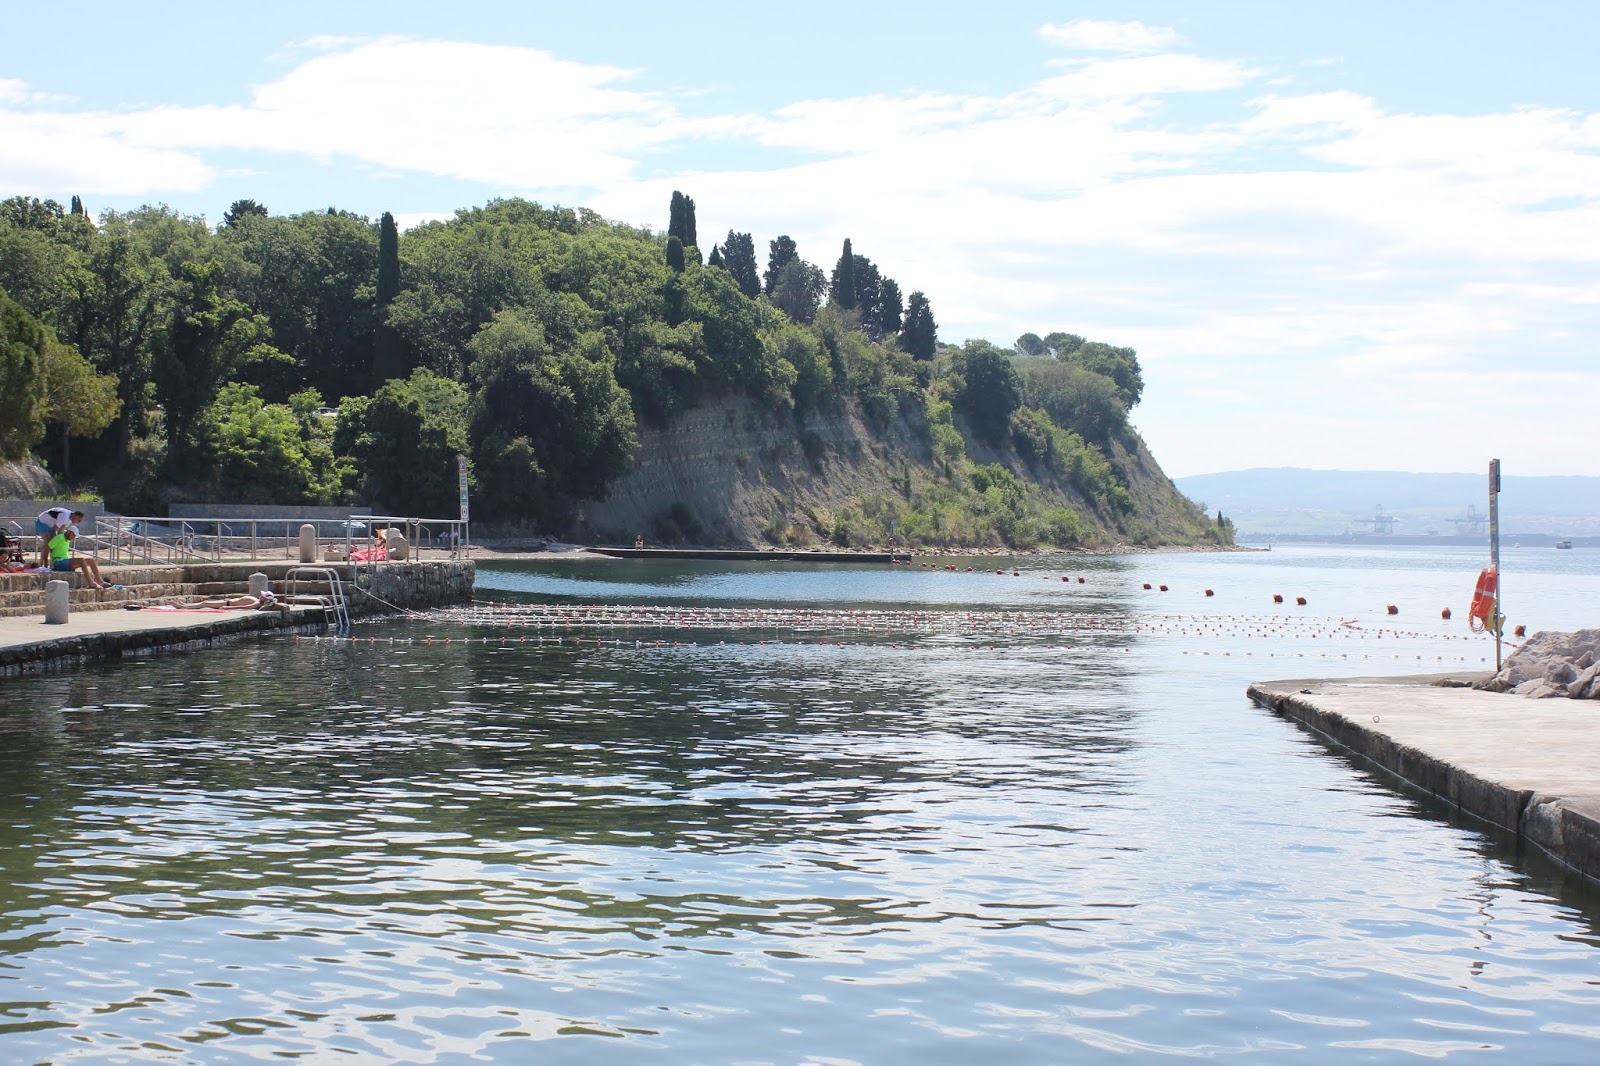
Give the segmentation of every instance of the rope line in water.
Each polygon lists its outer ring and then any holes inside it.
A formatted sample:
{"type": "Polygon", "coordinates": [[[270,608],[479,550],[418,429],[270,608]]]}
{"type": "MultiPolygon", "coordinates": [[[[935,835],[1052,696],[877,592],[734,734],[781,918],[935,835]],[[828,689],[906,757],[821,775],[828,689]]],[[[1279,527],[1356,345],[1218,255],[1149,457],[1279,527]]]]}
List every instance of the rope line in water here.
{"type": "MultiPolygon", "coordinates": [[[[1063,640],[1059,650],[1130,653],[1131,646],[1113,643],[1138,638],[1359,641],[1470,640],[1482,637],[1381,627],[1369,630],[1352,619],[1334,617],[1101,613],[1004,609],[967,609],[800,607],[732,607],[671,604],[503,604],[476,600],[471,605],[432,612],[427,619],[464,628],[502,630],[501,636],[470,635],[407,637],[320,636],[303,639],[341,644],[569,645],[594,648],[738,647],[793,644],[843,648],[861,637],[878,637],[872,648],[918,648],[923,640],[938,640],[941,647],[966,645],[995,652],[1007,640],[1063,640]],[[746,634],[746,639],[705,639],[706,631],[746,634]],[[620,629],[649,635],[629,637],[609,635],[620,629]]],[[[1361,653],[1179,648],[1183,656],[1349,659],[1469,663],[1471,656],[1361,653]]]]}

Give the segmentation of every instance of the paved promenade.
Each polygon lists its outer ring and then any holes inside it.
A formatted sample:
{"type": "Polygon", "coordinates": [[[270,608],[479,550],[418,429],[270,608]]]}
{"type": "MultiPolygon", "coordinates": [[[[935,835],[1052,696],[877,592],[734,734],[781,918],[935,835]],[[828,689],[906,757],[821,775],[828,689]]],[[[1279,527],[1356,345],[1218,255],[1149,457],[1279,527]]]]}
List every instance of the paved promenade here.
{"type": "Polygon", "coordinates": [[[1252,699],[1467,813],[1515,835],[1520,843],[1538,849],[1595,885],[1600,887],[1600,705],[1591,700],[1531,698],[1437,685],[1443,674],[1432,677],[1258,682],[1247,689],[1252,699]]]}

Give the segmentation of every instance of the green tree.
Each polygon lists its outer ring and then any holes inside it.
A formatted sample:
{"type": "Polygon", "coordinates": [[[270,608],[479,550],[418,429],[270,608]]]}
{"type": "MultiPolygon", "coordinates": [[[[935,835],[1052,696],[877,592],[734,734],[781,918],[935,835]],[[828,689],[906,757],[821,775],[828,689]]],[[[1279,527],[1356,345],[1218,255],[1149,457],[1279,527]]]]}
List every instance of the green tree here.
{"type": "Polygon", "coordinates": [[[1074,334],[1057,331],[1046,335],[1043,339],[1044,343],[1055,358],[1061,361],[1065,361],[1080,347],[1085,343],[1084,338],[1074,334]]]}
{"type": "Polygon", "coordinates": [[[635,424],[628,395],[615,380],[612,356],[598,335],[584,335],[573,349],[553,350],[539,321],[521,310],[506,310],[472,340],[476,384],[469,429],[483,495],[488,506],[508,515],[528,515],[572,499],[602,499],[609,482],[628,468],[636,442],[635,424]]]}
{"type": "Polygon", "coordinates": [[[30,448],[43,434],[40,409],[44,391],[44,379],[41,371],[47,340],[47,329],[17,303],[0,290],[0,459],[14,460],[26,457],[30,448]]]}
{"type": "Polygon", "coordinates": [[[770,296],[771,303],[782,311],[793,321],[800,324],[811,324],[815,319],[828,283],[821,269],[801,258],[795,256],[782,267],[770,296]]]}
{"type": "Polygon", "coordinates": [[[267,333],[266,322],[243,303],[225,296],[219,291],[217,265],[185,264],[177,303],[167,328],[156,339],[152,381],[164,411],[170,468],[183,471],[201,414],[210,407],[224,383],[251,358],[253,349],[267,333]]]}
{"type": "Polygon", "coordinates": [[[764,290],[769,296],[773,294],[778,284],[781,273],[789,263],[797,258],[797,247],[792,238],[787,235],[782,235],[769,242],[769,256],[768,263],[763,275],[764,290]]]}
{"type": "Polygon", "coordinates": [[[706,264],[709,267],[726,268],[719,246],[714,244],[706,264]]]}
{"type": "Polygon", "coordinates": [[[380,218],[375,303],[375,331],[373,349],[373,380],[376,385],[404,375],[408,372],[402,338],[387,319],[388,310],[401,292],[401,272],[398,229],[392,213],[386,212],[380,218]]]}
{"type": "MultiPolygon", "coordinates": [[[[337,485],[331,474],[331,453],[324,442],[311,438],[314,416],[298,415],[291,405],[266,403],[253,386],[232,382],[221,389],[207,413],[202,429],[205,449],[212,457],[211,470],[217,481],[212,490],[226,500],[302,504],[331,502],[337,485]]],[[[313,391],[299,405],[303,411],[312,398],[321,399],[313,391]]]]}
{"type": "Polygon", "coordinates": [[[1018,354],[1033,357],[1044,356],[1050,354],[1050,349],[1042,338],[1036,333],[1029,332],[1020,335],[1014,343],[1013,348],[1018,354]]]}
{"type": "Polygon", "coordinates": [[[269,217],[269,211],[265,206],[251,199],[241,199],[233,202],[224,214],[222,226],[230,229],[240,225],[247,219],[269,217]]]}
{"type": "Polygon", "coordinates": [[[932,360],[937,349],[937,325],[932,314],[929,302],[924,293],[918,291],[910,294],[900,337],[901,347],[914,358],[920,360],[932,360]]]}
{"type": "Polygon", "coordinates": [[[762,286],[755,256],[753,238],[750,233],[738,233],[730,229],[723,245],[723,264],[746,297],[753,299],[761,294],[762,286]]]}
{"type": "MultiPolygon", "coordinates": [[[[377,318],[376,285],[379,229],[366,218],[345,212],[312,212],[291,216],[249,217],[249,224],[223,229],[221,243],[235,250],[246,268],[235,286],[234,295],[269,320],[274,345],[294,358],[296,370],[290,389],[313,388],[328,398],[364,394],[372,389],[377,318]]],[[[450,338],[463,347],[470,333],[450,338]]],[[[394,320],[395,305],[390,305],[390,320],[394,320]]],[[[459,276],[471,277],[463,268],[459,276]]]]}
{"type": "Polygon", "coordinates": [[[465,386],[420,368],[405,379],[393,379],[381,385],[372,396],[353,397],[341,404],[334,434],[334,450],[347,458],[359,473],[359,490],[378,509],[406,515],[437,517],[455,513],[458,490],[456,457],[468,453],[467,436],[469,395],[465,386]]]}
{"type": "Polygon", "coordinates": [[[666,262],[669,268],[675,273],[680,274],[684,272],[686,268],[684,246],[680,238],[676,236],[669,236],[666,247],[666,262]]]}
{"type": "Polygon", "coordinates": [[[1134,349],[1127,347],[1115,347],[1099,342],[1090,341],[1077,346],[1069,356],[1070,361],[1084,369],[1111,379],[1116,384],[1123,408],[1130,409],[1138,404],[1142,395],[1143,384],[1142,375],[1134,349]]]}
{"type": "Polygon", "coordinates": [[[843,245],[843,251],[830,279],[829,303],[843,310],[852,310],[858,306],[857,297],[856,258],[853,253],[850,239],[846,238],[843,245]]]}
{"type": "Polygon", "coordinates": [[[120,408],[115,379],[107,375],[98,374],[88,360],[70,346],[59,342],[48,330],[40,369],[43,389],[40,414],[43,422],[60,426],[62,443],[62,474],[71,479],[71,441],[73,437],[84,438],[97,437],[114,422],[120,408]]]}
{"type": "Polygon", "coordinates": [[[684,248],[698,247],[695,205],[693,198],[675,190],[672,195],[669,220],[668,235],[677,237],[684,248]]]}
{"type": "Polygon", "coordinates": [[[1126,425],[1127,411],[1116,383],[1109,378],[1072,363],[1046,362],[1028,365],[1023,376],[1023,398],[1029,406],[1044,411],[1055,425],[1075,432],[1088,441],[1103,443],[1126,425]]]}
{"type": "Polygon", "coordinates": [[[967,418],[979,436],[991,444],[998,445],[1005,439],[1012,413],[1021,404],[1021,382],[1009,354],[986,341],[969,339],[955,358],[953,368],[962,382],[955,396],[955,405],[967,418]]]}

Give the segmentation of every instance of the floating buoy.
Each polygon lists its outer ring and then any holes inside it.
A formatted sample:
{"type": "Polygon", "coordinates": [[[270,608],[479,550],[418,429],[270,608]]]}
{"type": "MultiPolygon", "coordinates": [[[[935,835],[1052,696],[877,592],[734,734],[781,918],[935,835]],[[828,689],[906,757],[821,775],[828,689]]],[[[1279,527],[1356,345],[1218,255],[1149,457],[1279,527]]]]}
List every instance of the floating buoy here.
{"type": "Polygon", "coordinates": [[[1274,604],[1282,604],[1284,600],[1283,596],[1278,594],[1274,594],[1272,598],[1274,604]]]}
{"type": "Polygon", "coordinates": [[[1077,580],[1079,584],[1085,583],[1086,579],[1080,576],[1077,580]]]}
{"type": "Polygon", "coordinates": [[[1204,590],[1204,594],[1206,597],[1210,597],[1214,596],[1214,590],[1208,588],[1204,590]]]}
{"type": "Polygon", "coordinates": [[[1307,600],[1305,597],[1301,596],[1296,598],[1296,605],[1303,606],[1307,605],[1307,600]]]}
{"type": "Polygon", "coordinates": [[[1151,590],[1153,586],[1149,583],[1144,583],[1141,587],[1145,590],[1151,590]]]}
{"type": "Polygon", "coordinates": [[[1169,591],[1168,586],[1163,584],[1159,586],[1159,591],[1165,592],[1169,591]]]}
{"type": "Polygon", "coordinates": [[[1526,625],[1517,625],[1513,631],[1515,636],[1520,638],[1526,635],[1526,625]]]}
{"type": "Polygon", "coordinates": [[[1387,615],[1395,615],[1399,614],[1397,605],[1389,604],[1386,608],[1387,615]]]}
{"type": "Polygon", "coordinates": [[[1441,619],[1448,620],[1452,618],[1452,612],[1450,608],[1446,607],[1441,610],[1441,619]]]}

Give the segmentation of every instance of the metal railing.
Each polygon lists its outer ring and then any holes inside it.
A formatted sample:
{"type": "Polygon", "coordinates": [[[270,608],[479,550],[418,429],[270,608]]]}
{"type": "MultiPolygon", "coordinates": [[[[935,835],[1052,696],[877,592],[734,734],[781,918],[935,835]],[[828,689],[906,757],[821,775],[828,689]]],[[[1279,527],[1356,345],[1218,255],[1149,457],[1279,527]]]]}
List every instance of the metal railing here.
{"type": "Polygon", "coordinates": [[[469,551],[468,525],[460,520],[357,514],[342,520],[293,518],[251,519],[194,517],[182,519],[101,514],[75,543],[75,549],[109,565],[166,564],[281,559],[300,561],[300,529],[308,524],[316,530],[317,558],[361,562],[379,562],[377,531],[395,528],[406,536],[409,558],[460,558],[469,551]]]}

